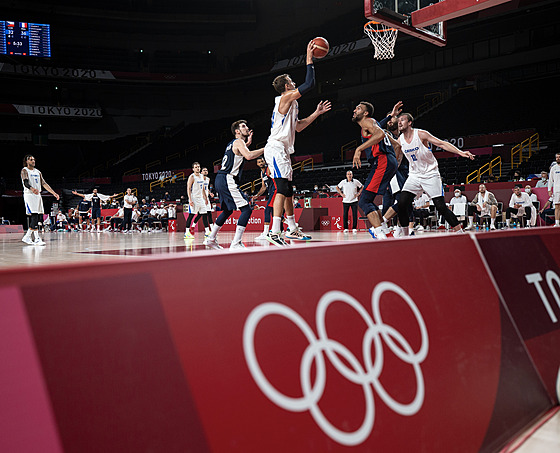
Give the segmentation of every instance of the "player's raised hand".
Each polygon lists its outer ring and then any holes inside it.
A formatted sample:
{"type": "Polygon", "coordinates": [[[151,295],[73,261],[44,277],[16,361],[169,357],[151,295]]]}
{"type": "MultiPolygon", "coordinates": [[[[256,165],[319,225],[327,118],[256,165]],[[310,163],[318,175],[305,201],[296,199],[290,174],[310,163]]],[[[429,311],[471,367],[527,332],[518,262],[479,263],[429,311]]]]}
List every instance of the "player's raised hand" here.
{"type": "Polygon", "coordinates": [[[307,63],[309,64],[310,59],[311,61],[312,63],[313,53],[313,52],[316,47],[316,45],[312,39],[308,44],[307,49],[307,63]]]}
{"type": "Polygon", "coordinates": [[[403,103],[402,101],[398,101],[393,108],[391,115],[393,117],[398,116],[402,111],[402,107],[403,103]]]}
{"type": "Polygon", "coordinates": [[[318,105],[317,106],[316,112],[320,115],[325,113],[331,109],[331,105],[330,101],[320,101],[318,105]]]}
{"type": "Polygon", "coordinates": [[[253,130],[250,130],[247,139],[246,143],[247,147],[252,143],[253,134],[253,130]]]}

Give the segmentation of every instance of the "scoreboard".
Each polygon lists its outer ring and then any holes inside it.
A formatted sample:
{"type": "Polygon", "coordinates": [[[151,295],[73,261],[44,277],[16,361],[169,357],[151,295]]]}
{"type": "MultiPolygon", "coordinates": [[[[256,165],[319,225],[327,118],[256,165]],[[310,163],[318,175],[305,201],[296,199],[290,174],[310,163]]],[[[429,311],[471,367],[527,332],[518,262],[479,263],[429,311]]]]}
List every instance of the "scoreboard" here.
{"type": "Polygon", "coordinates": [[[1,34],[0,45],[0,54],[15,56],[51,57],[50,32],[50,25],[25,22],[9,21],[0,21],[0,30],[1,34]]]}

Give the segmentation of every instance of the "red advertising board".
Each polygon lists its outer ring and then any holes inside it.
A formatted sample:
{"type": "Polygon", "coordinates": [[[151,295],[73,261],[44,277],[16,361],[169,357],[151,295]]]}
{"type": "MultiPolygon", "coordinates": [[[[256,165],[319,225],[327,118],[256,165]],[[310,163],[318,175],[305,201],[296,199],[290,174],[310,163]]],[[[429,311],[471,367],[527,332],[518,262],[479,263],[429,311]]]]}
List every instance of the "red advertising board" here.
{"type": "MultiPolygon", "coordinates": [[[[29,272],[11,271],[0,273],[0,288],[19,288],[43,379],[46,393],[64,451],[263,452],[389,451],[394,452],[427,451],[463,452],[495,450],[552,404],[489,277],[474,242],[466,235],[379,242],[373,241],[227,253],[203,253],[197,256],[148,258],[135,262],[45,268],[30,280],[29,272]],[[254,269],[267,269],[273,277],[265,278],[254,269]]],[[[2,289],[2,317],[5,313],[4,299],[11,297],[2,289]]],[[[1,407],[2,417],[8,417],[11,410],[1,407]]]]}
{"type": "Polygon", "coordinates": [[[551,397],[558,402],[557,387],[560,376],[560,231],[552,228],[539,228],[529,231],[512,231],[496,237],[478,235],[477,239],[510,313],[541,376],[551,397]]]}

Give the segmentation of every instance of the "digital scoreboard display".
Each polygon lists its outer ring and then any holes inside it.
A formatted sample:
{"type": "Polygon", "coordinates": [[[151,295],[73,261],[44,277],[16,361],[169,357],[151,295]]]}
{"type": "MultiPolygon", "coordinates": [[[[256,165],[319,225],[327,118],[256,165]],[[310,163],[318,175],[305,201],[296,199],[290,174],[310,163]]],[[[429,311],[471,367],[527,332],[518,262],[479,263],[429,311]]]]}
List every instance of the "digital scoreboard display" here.
{"type": "Polygon", "coordinates": [[[50,34],[50,25],[25,22],[9,21],[0,21],[0,30],[1,34],[0,47],[0,54],[15,56],[51,57],[50,34]]]}

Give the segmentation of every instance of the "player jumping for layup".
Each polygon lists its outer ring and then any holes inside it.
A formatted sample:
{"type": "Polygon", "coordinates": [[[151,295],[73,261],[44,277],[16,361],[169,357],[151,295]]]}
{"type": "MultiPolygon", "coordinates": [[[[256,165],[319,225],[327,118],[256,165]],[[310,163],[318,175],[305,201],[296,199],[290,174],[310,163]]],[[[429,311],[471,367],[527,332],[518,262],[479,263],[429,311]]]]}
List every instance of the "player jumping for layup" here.
{"type": "Polygon", "coordinates": [[[361,153],[365,150],[367,159],[371,166],[371,170],[364,184],[364,188],[358,202],[359,206],[367,217],[372,226],[369,230],[372,238],[385,239],[386,235],[382,231],[380,214],[377,212],[379,208],[374,202],[375,197],[379,194],[383,195],[390,181],[396,173],[400,156],[400,144],[386,133],[372,117],[373,113],[373,105],[368,102],[362,101],[355,108],[352,120],[361,126],[362,144],[356,148],[353,160],[353,167],[361,168],[361,153]]]}
{"type": "Polygon", "coordinates": [[[282,213],[285,209],[288,225],[288,231],[285,237],[289,239],[302,240],[308,240],[312,238],[303,234],[301,230],[296,224],[294,214],[292,180],[292,168],[290,156],[294,151],[295,132],[300,132],[308,126],[319,116],[330,110],[331,104],[327,101],[321,101],[314,112],[308,117],[302,120],[298,119],[298,99],[313,88],[315,83],[313,60],[313,51],[316,45],[311,41],[307,47],[307,69],[305,81],[298,89],[288,74],[277,76],[273,82],[273,86],[280,95],[275,98],[275,105],[272,116],[272,130],[265,147],[264,156],[269,167],[276,185],[277,193],[274,201],[272,227],[266,240],[278,246],[282,246],[286,244],[280,233],[282,213]]]}
{"type": "Polygon", "coordinates": [[[398,129],[401,134],[399,138],[403,153],[409,161],[409,175],[402,189],[398,207],[398,213],[404,236],[408,236],[408,227],[404,227],[408,222],[411,203],[418,192],[424,190],[432,200],[440,216],[444,217],[454,231],[461,231],[461,226],[458,220],[451,210],[445,205],[442,182],[437,161],[428,144],[440,147],[446,151],[474,160],[474,155],[467,151],[461,151],[450,143],[439,139],[424,130],[413,128],[413,116],[408,113],[402,113],[398,119],[398,129]]]}
{"type": "Polygon", "coordinates": [[[243,248],[242,237],[252,212],[248,201],[239,189],[239,181],[244,159],[253,160],[263,153],[264,148],[251,151],[247,148],[252,142],[252,133],[249,129],[245,120],[238,120],[232,124],[231,129],[236,138],[228,144],[222,161],[222,165],[215,179],[215,186],[219,196],[222,212],[212,227],[211,234],[202,242],[206,247],[221,248],[216,239],[217,234],[234,210],[240,210],[241,214],[238,220],[235,234],[230,249],[243,248]]]}

